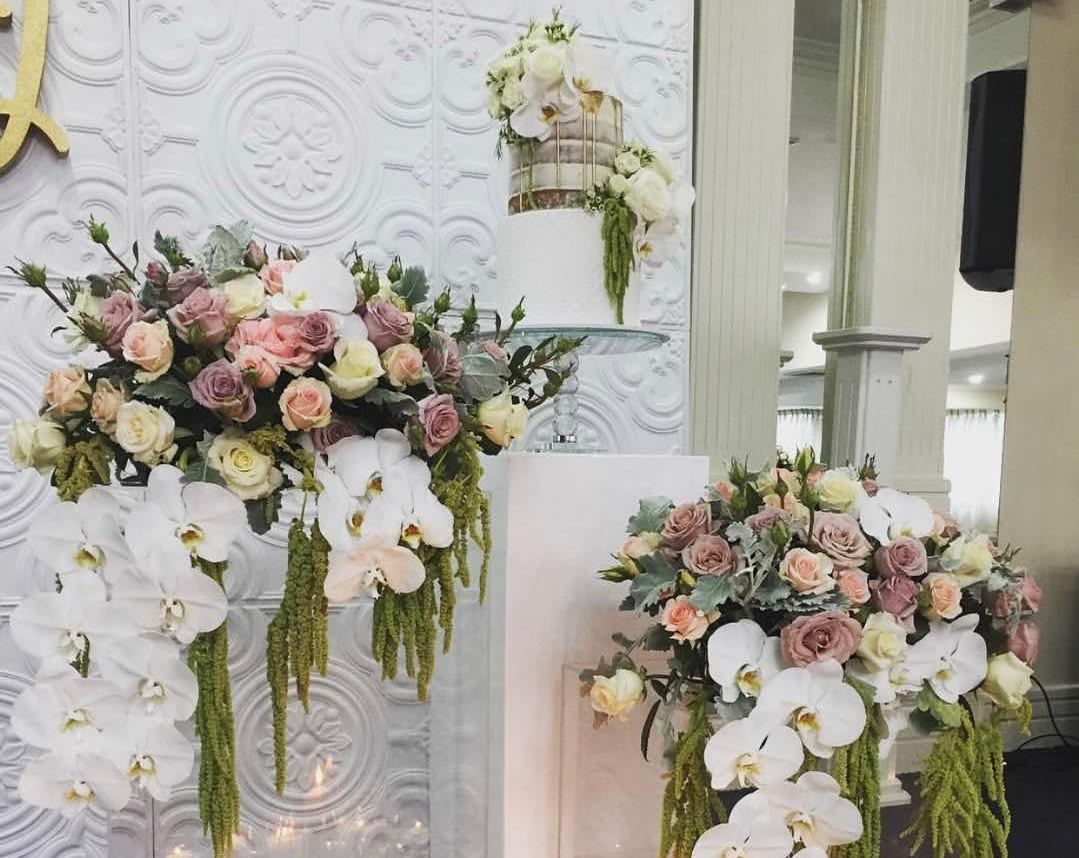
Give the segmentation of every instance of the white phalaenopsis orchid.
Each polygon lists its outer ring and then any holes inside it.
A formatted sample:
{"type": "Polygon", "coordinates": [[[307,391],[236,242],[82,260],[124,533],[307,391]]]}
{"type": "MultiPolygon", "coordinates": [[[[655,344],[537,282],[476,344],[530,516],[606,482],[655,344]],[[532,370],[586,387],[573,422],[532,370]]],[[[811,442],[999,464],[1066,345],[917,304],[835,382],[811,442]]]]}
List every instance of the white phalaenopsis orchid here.
{"type": "Polygon", "coordinates": [[[307,315],[321,310],[341,314],[352,314],[357,304],[356,286],[350,270],[332,254],[324,252],[315,252],[301,261],[285,275],[281,292],[271,297],[269,303],[269,313],[277,315],[307,315]]]}
{"type": "Polygon", "coordinates": [[[159,634],[145,634],[134,641],[128,640],[110,644],[102,649],[95,649],[94,657],[103,677],[116,685],[127,702],[131,712],[170,722],[186,720],[193,714],[197,700],[197,681],[194,674],[180,658],[179,649],[171,639],[159,634]]]}
{"type": "Polygon", "coordinates": [[[543,141],[548,139],[557,123],[573,121],[581,116],[582,110],[578,95],[569,87],[564,84],[557,85],[545,88],[526,72],[521,84],[525,102],[511,114],[510,125],[513,131],[522,137],[543,141]]]}
{"type": "Polygon", "coordinates": [[[788,858],[794,845],[793,837],[787,827],[758,801],[747,801],[750,795],[737,802],[731,810],[728,822],[714,827],[705,832],[693,847],[692,858],[788,858]]]}
{"type": "Polygon", "coordinates": [[[979,621],[977,614],[966,614],[951,622],[933,622],[927,635],[910,647],[906,654],[905,667],[911,679],[928,682],[938,697],[948,703],[955,703],[961,695],[973,690],[983,681],[987,672],[987,648],[985,639],[975,632],[979,621]]]}
{"type": "Polygon", "coordinates": [[[114,733],[104,744],[106,756],[129,777],[136,788],[142,787],[156,800],[167,800],[172,789],[187,779],[194,765],[194,749],[192,743],[172,725],[148,717],[133,716],[128,719],[122,731],[114,733]]]}
{"type": "Polygon", "coordinates": [[[565,52],[563,72],[564,86],[568,88],[569,94],[577,99],[579,103],[591,103],[597,94],[609,92],[612,88],[613,82],[611,71],[611,63],[605,52],[585,40],[578,38],[569,43],[565,52]]]}
{"type": "Polygon", "coordinates": [[[785,669],[764,688],[753,714],[767,724],[783,724],[793,716],[793,724],[806,748],[817,757],[829,759],[835,748],[848,745],[857,739],[864,730],[866,719],[865,705],[857,691],[843,681],[843,667],[832,658],[806,666],[785,669]]]}
{"type": "Polygon", "coordinates": [[[366,495],[354,496],[349,492],[341,478],[329,468],[317,464],[315,476],[322,488],[317,500],[319,529],[333,550],[348,553],[359,547],[366,512],[370,505],[370,500],[366,495]]]}
{"type": "Polygon", "coordinates": [[[925,500],[890,488],[880,488],[875,496],[862,498],[858,507],[859,522],[863,530],[884,545],[889,545],[896,537],[905,536],[923,538],[931,534],[934,527],[934,517],[932,509],[925,500]]]}
{"type": "Polygon", "coordinates": [[[791,728],[781,724],[767,724],[753,714],[745,718],[726,723],[710,738],[705,747],[704,762],[712,777],[712,787],[720,791],[736,784],[738,788],[757,787],[786,780],[800,768],[804,760],[802,745],[797,735],[791,728]]]}
{"type": "Polygon", "coordinates": [[[860,813],[854,803],[840,796],[840,786],[832,776],[823,772],[805,772],[796,782],[785,781],[767,786],[751,797],[756,801],[763,800],[783,823],[792,831],[795,841],[802,843],[805,847],[826,850],[834,846],[855,842],[862,836],[863,824],[860,813]]]}
{"type": "Polygon", "coordinates": [[[27,536],[30,547],[42,562],[63,581],[70,575],[92,573],[99,573],[105,581],[110,582],[131,567],[132,557],[124,538],[121,524],[123,516],[119,503],[106,489],[96,486],[84,492],[77,503],[68,502],[62,503],[34,521],[27,536]]]}
{"type": "Polygon", "coordinates": [[[141,568],[141,576],[128,576],[116,584],[112,602],[142,630],[148,632],[164,632],[172,635],[182,644],[190,644],[199,633],[213,631],[225,621],[228,607],[225,593],[219,585],[206,575],[192,567],[189,554],[178,542],[162,545],[147,557],[141,568]]]}
{"type": "Polygon", "coordinates": [[[682,244],[682,236],[678,223],[674,218],[668,217],[652,223],[639,233],[635,243],[635,252],[637,257],[642,262],[652,267],[658,267],[675,256],[682,244]]]}
{"type": "Polygon", "coordinates": [[[407,593],[416,591],[423,583],[426,573],[424,565],[412,551],[400,545],[386,545],[377,537],[364,538],[360,547],[349,553],[335,552],[331,554],[329,571],[324,584],[324,594],[330,602],[338,603],[347,601],[362,593],[377,599],[381,585],[397,593],[407,593]]]}
{"type": "Polygon", "coordinates": [[[58,751],[98,751],[99,730],[122,719],[126,713],[126,703],[115,685],[101,678],[84,678],[70,667],[51,675],[38,677],[38,682],[21,693],[12,707],[11,722],[14,732],[26,743],[41,748],[58,751]]]}
{"type": "Polygon", "coordinates": [[[172,465],[160,465],[151,470],[147,484],[146,501],[133,509],[129,517],[126,532],[128,541],[135,555],[141,557],[155,550],[163,543],[175,540],[193,555],[214,563],[225,562],[232,544],[247,526],[247,515],[242,501],[225,487],[207,482],[184,483],[184,473],[172,465]]]}
{"type": "Polygon", "coordinates": [[[708,640],[708,671],[712,678],[721,688],[723,703],[734,703],[741,693],[754,698],[759,697],[762,687],[782,670],[779,637],[768,637],[758,624],[747,618],[736,622],[720,626],[708,640]]]}
{"type": "Polygon", "coordinates": [[[12,614],[10,621],[12,636],[17,646],[29,655],[45,660],[55,659],[68,664],[85,653],[92,639],[95,646],[112,636],[125,633],[135,634],[122,624],[117,624],[109,609],[104,582],[97,575],[73,575],[67,577],[62,592],[42,592],[26,598],[12,614]]]}
{"type": "Polygon", "coordinates": [[[382,476],[391,468],[411,455],[411,444],[403,433],[394,429],[381,429],[372,437],[351,436],[340,440],[325,452],[330,468],[343,482],[349,494],[355,497],[372,499],[382,491],[382,476]]]}
{"type": "Polygon", "coordinates": [[[431,475],[428,465],[419,458],[411,456],[392,467],[383,477],[383,492],[372,501],[364,519],[363,534],[380,538],[385,545],[393,545],[401,540],[415,550],[422,543],[438,548],[449,547],[453,542],[453,530],[454,520],[452,512],[440,502],[430,490],[431,475]]]}
{"type": "Polygon", "coordinates": [[[119,811],[128,803],[131,789],[127,777],[106,757],[93,753],[51,754],[28,763],[19,780],[19,796],[25,802],[31,805],[59,810],[65,817],[71,817],[88,808],[94,808],[109,812],[119,811]]]}

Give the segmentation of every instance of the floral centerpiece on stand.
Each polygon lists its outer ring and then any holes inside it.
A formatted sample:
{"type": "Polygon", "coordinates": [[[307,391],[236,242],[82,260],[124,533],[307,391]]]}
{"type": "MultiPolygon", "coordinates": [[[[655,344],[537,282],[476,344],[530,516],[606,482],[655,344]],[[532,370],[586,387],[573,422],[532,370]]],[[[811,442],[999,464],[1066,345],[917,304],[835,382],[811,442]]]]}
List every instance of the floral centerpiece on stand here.
{"type": "Polygon", "coordinates": [[[12,727],[25,742],[47,752],[27,765],[19,784],[24,801],[74,814],[91,805],[114,811],[127,803],[134,785],[161,799],[189,775],[195,751],[175,725],[192,717],[200,742],[200,812],[218,857],[230,854],[240,815],[228,655],[226,582],[230,547],[246,527],[262,534],[277,520],[285,492],[299,497],[288,531],[288,565],[281,606],[268,628],[266,666],[273,706],[277,789],[286,783],[286,711],[290,680],[306,708],[312,670],[328,670],[327,605],[365,594],[374,599],[372,651],[386,678],[396,677],[400,661],[425,699],[439,646],[450,647],[457,588],[474,582],[485,591],[491,547],[488,499],[480,487],[482,454],[496,454],[524,432],[528,411],[558,392],[563,377],[552,367],[579,343],[556,338],[508,354],[503,348],[524,310],[481,341],[474,301],[450,328],[450,292],[432,295],[424,270],[395,262],[382,272],[354,251],[345,259],[281,246],[273,259],[245,225],[214,229],[202,250],[190,255],[174,238],[156,235],[156,257],[140,271],[137,244],[128,262],[111,248],[106,227],[91,220],[88,234],[116,263],[113,271],[55,284],[33,263],[12,270],[29,286],[46,294],[64,315],[62,330],[80,360],[48,374],[40,416],[15,423],[7,444],[15,464],[48,475],[62,502],[31,525],[29,545],[54,578],[53,591],[29,597],[11,615],[13,640],[42,664],[36,681],[13,705],[12,727]],[[116,483],[146,487],[134,505],[121,503],[107,487],[116,483]],[[469,567],[469,544],[481,549],[478,575],[469,567]]]}
{"type": "Polygon", "coordinates": [[[621,607],[655,619],[638,638],[615,634],[618,652],[581,676],[599,725],[622,719],[653,692],[641,748],[654,728],[662,733],[670,769],[662,811],[661,856],[784,858],[789,855],[869,858],[880,854],[879,749],[886,723],[893,736],[910,710],[913,725],[937,735],[921,779],[922,808],[910,830],[916,851],[925,842],[935,855],[1006,856],[1009,816],[1003,785],[1002,724],[1010,719],[1029,724],[1031,667],[1037,653],[1038,629],[1031,619],[1041,598],[1034,578],[986,535],[965,532],[920,499],[879,485],[871,459],[860,468],[824,469],[808,448],[758,474],[735,462],[728,477],[700,501],[677,504],[663,497],[642,500],[615,566],[602,572],[603,579],[630,585],[621,607]],[[751,789],[728,813],[717,791],[751,789]],[[646,651],[667,653],[667,670],[648,672],[646,651]]]}

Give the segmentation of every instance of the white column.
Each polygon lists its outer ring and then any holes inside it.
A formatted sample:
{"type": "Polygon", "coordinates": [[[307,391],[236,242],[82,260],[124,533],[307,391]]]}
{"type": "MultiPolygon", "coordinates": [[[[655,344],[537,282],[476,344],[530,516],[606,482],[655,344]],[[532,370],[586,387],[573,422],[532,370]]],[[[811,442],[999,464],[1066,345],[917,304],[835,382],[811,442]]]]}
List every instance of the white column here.
{"type": "Polygon", "coordinates": [[[695,178],[697,202],[695,207],[690,374],[692,413],[691,450],[710,456],[713,473],[723,469],[732,457],[749,456],[751,465],[758,467],[774,456],[780,341],[782,263],[786,197],[794,7],[794,0],[711,0],[698,4],[697,124],[695,178]]]}
{"type": "MultiPolygon", "coordinates": [[[[889,484],[925,496],[938,507],[946,505],[948,485],[942,474],[951,306],[960,230],[967,4],[964,0],[848,0],[845,23],[842,104],[849,105],[848,139],[843,142],[837,229],[837,259],[829,319],[832,330],[870,328],[916,334],[926,343],[902,359],[896,413],[899,427],[894,469],[881,474],[889,484]]],[[[842,447],[844,435],[837,431],[838,355],[829,355],[825,397],[825,457],[840,462],[860,451],[842,447]]],[[[892,443],[888,436],[861,438],[868,445],[892,443]]],[[[867,373],[873,361],[864,362],[867,373]]]]}

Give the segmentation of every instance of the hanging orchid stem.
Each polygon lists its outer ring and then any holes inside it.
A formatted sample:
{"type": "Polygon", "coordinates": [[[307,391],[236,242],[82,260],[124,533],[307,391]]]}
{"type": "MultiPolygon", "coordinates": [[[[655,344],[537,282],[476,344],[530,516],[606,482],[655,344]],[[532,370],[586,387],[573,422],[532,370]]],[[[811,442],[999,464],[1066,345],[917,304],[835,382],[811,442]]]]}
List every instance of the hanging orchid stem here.
{"type": "MultiPolygon", "coordinates": [[[[215,858],[228,858],[232,855],[233,835],[239,831],[239,792],[236,780],[236,749],[231,687],[228,670],[228,633],[226,620],[214,631],[200,634],[191,645],[188,655],[189,665],[197,677],[198,699],[195,715],[196,734],[201,741],[201,762],[199,774],[199,808],[204,831],[210,835],[215,858]]],[[[219,585],[223,586],[223,576],[228,564],[199,561],[201,570],[219,585]]]]}

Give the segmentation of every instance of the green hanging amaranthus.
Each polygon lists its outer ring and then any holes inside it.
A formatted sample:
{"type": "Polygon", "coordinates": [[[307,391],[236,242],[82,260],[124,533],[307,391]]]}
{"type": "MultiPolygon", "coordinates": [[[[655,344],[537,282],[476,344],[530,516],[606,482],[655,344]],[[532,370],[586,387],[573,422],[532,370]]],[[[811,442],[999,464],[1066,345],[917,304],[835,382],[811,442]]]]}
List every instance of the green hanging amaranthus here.
{"type": "MultiPolygon", "coordinates": [[[[199,773],[199,808],[204,830],[211,838],[215,858],[227,858],[232,854],[233,836],[239,831],[239,792],[236,780],[236,747],[231,685],[228,670],[228,633],[226,620],[216,630],[200,634],[189,647],[188,662],[197,679],[198,699],[194,717],[196,734],[201,743],[201,763],[199,773]]],[[[199,566],[206,575],[223,587],[223,576],[228,564],[200,561],[199,566]]]]}
{"type": "Polygon", "coordinates": [[[606,292],[616,315],[617,324],[624,324],[624,303],[634,263],[633,233],[636,218],[623,201],[616,199],[607,199],[603,205],[604,218],[602,228],[602,234],[604,242],[604,276],[606,292]]]}
{"type": "Polygon", "coordinates": [[[859,691],[866,708],[866,726],[860,736],[850,745],[835,749],[831,761],[831,773],[840,787],[842,796],[854,803],[861,815],[863,823],[863,836],[855,842],[834,847],[831,858],[880,858],[881,843],[880,788],[880,745],[879,710],[872,700],[872,690],[857,683],[854,688],[859,691]]]}

